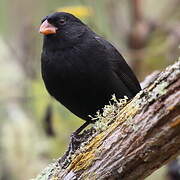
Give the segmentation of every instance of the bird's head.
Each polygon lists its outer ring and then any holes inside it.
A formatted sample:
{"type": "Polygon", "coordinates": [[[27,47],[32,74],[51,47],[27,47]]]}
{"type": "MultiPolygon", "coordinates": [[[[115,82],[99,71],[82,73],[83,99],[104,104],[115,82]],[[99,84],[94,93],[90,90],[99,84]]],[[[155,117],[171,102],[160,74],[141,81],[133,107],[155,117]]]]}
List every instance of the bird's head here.
{"type": "Polygon", "coordinates": [[[40,33],[44,34],[45,38],[48,39],[60,41],[62,44],[62,42],[70,44],[75,43],[76,43],[87,28],[88,27],[84,24],[77,18],[71,14],[63,12],[56,12],[45,17],[42,21],[42,23],[39,30],[40,33]]]}

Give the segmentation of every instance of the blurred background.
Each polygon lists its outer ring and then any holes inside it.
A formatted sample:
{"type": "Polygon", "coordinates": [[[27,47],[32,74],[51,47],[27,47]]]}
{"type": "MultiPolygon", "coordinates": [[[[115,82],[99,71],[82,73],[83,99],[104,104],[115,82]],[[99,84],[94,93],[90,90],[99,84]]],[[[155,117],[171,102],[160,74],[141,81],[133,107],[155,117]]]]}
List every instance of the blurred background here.
{"type": "MultiPolygon", "coordinates": [[[[96,32],[108,40],[120,51],[141,81],[149,74],[155,70],[160,70],[177,60],[180,53],[178,46],[180,45],[180,0],[96,0],[37,0],[31,0],[27,1],[21,0],[0,0],[0,180],[24,180],[32,178],[38,174],[48,163],[61,156],[67,147],[70,134],[78,128],[84,122],[76,117],[50,97],[45,89],[40,72],[40,57],[42,45],[42,36],[38,32],[41,20],[45,16],[54,11],[63,11],[70,12],[77,16],[92,28],[96,32]]],[[[173,179],[168,176],[167,167],[163,167],[147,179],[173,179]]]]}

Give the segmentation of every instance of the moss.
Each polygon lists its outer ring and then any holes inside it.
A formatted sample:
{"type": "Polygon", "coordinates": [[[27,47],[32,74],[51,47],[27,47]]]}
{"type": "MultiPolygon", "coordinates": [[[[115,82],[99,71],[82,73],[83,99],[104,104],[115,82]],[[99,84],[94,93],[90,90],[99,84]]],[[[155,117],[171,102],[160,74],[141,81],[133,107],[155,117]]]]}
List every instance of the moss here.
{"type": "Polygon", "coordinates": [[[166,88],[168,85],[168,83],[164,81],[165,82],[162,82],[155,87],[152,91],[148,93],[149,99],[148,97],[148,102],[152,102],[152,101],[157,99],[159,97],[163,95],[167,92],[166,88]]]}
{"type": "Polygon", "coordinates": [[[109,124],[110,124],[115,121],[118,116],[120,112],[127,103],[128,102],[128,98],[126,96],[122,99],[118,99],[118,101],[115,95],[112,95],[111,101],[110,101],[109,105],[105,105],[104,109],[103,107],[103,112],[101,113],[98,111],[95,117],[96,118],[92,118],[94,121],[94,119],[98,119],[98,121],[94,124],[93,128],[98,132],[100,132],[104,131],[108,128],[109,124]]]}
{"type": "MultiPolygon", "coordinates": [[[[56,170],[56,163],[52,163],[50,164],[42,171],[40,175],[39,175],[35,178],[31,180],[48,180],[54,173],[55,168],[56,170]]],[[[54,178],[55,177],[50,178],[53,180],[57,180],[52,178],[54,178]]]]}

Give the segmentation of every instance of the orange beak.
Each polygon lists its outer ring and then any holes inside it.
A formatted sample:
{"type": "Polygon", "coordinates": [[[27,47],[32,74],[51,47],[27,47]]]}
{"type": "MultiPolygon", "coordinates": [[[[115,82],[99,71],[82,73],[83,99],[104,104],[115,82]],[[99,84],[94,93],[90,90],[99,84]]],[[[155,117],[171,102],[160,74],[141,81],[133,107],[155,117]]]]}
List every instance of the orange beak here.
{"type": "Polygon", "coordinates": [[[41,33],[45,35],[54,34],[56,33],[57,28],[51,24],[46,20],[41,24],[39,31],[41,33]]]}

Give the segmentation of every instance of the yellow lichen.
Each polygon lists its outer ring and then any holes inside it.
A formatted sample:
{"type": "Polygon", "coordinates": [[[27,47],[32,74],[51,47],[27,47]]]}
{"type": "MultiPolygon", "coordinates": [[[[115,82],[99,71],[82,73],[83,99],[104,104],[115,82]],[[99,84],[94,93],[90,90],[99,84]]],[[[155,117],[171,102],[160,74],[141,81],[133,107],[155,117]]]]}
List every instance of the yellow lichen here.
{"type": "Polygon", "coordinates": [[[175,106],[174,105],[170,105],[172,106],[167,107],[167,110],[171,111],[174,110],[175,106]]]}
{"type": "Polygon", "coordinates": [[[51,176],[51,180],[58,180],[58,177],[57,176],[53,176],[52,178],[51,176]]]}
{"type": "Polygon", "coordinates": [[[95,152],[96,154],[97,149],[101,143],[104,138],[103,139],[104,135],[104,133],[105,132],[101,133],[94,138],[89,144],[84,147],[85,148],[85,152],[81,152],[76,156],[74,158],[68,169],[71,170],[75,171],[73,172],[80,170],[85,169],[90,166],[95,157],[95,152]]]}
{"type": "Polygon", "coordinates": [[[180,126],[180,115],[175,121],[170,124],[170,126],[174,128],[174,127],[179,126],[180,126]]]}
{"type": "Polygon", "coordinates": [[[136,103],[135,105],[136,98],[128,104],[119,112],[118,117],[115,122],[110,125],[109,126],[107,129],[99,134],[90,141],[89,144],[85,145],[80,151],[78,155],[75,155],[73,159],[72,158],[72,162],[68,168],[68,170],[72,170],[74,172],[84,169],[88,168],[92,163],[96,156],[97,152],[101,151],[100,150],[99,148],[105,138],[115,129],[121,124],[129,119],[133,119],[132,118],[136,113],[139,109],[139,107],[136,103]],[[126,113],[127,112],[129,113],[126,113]]]}

